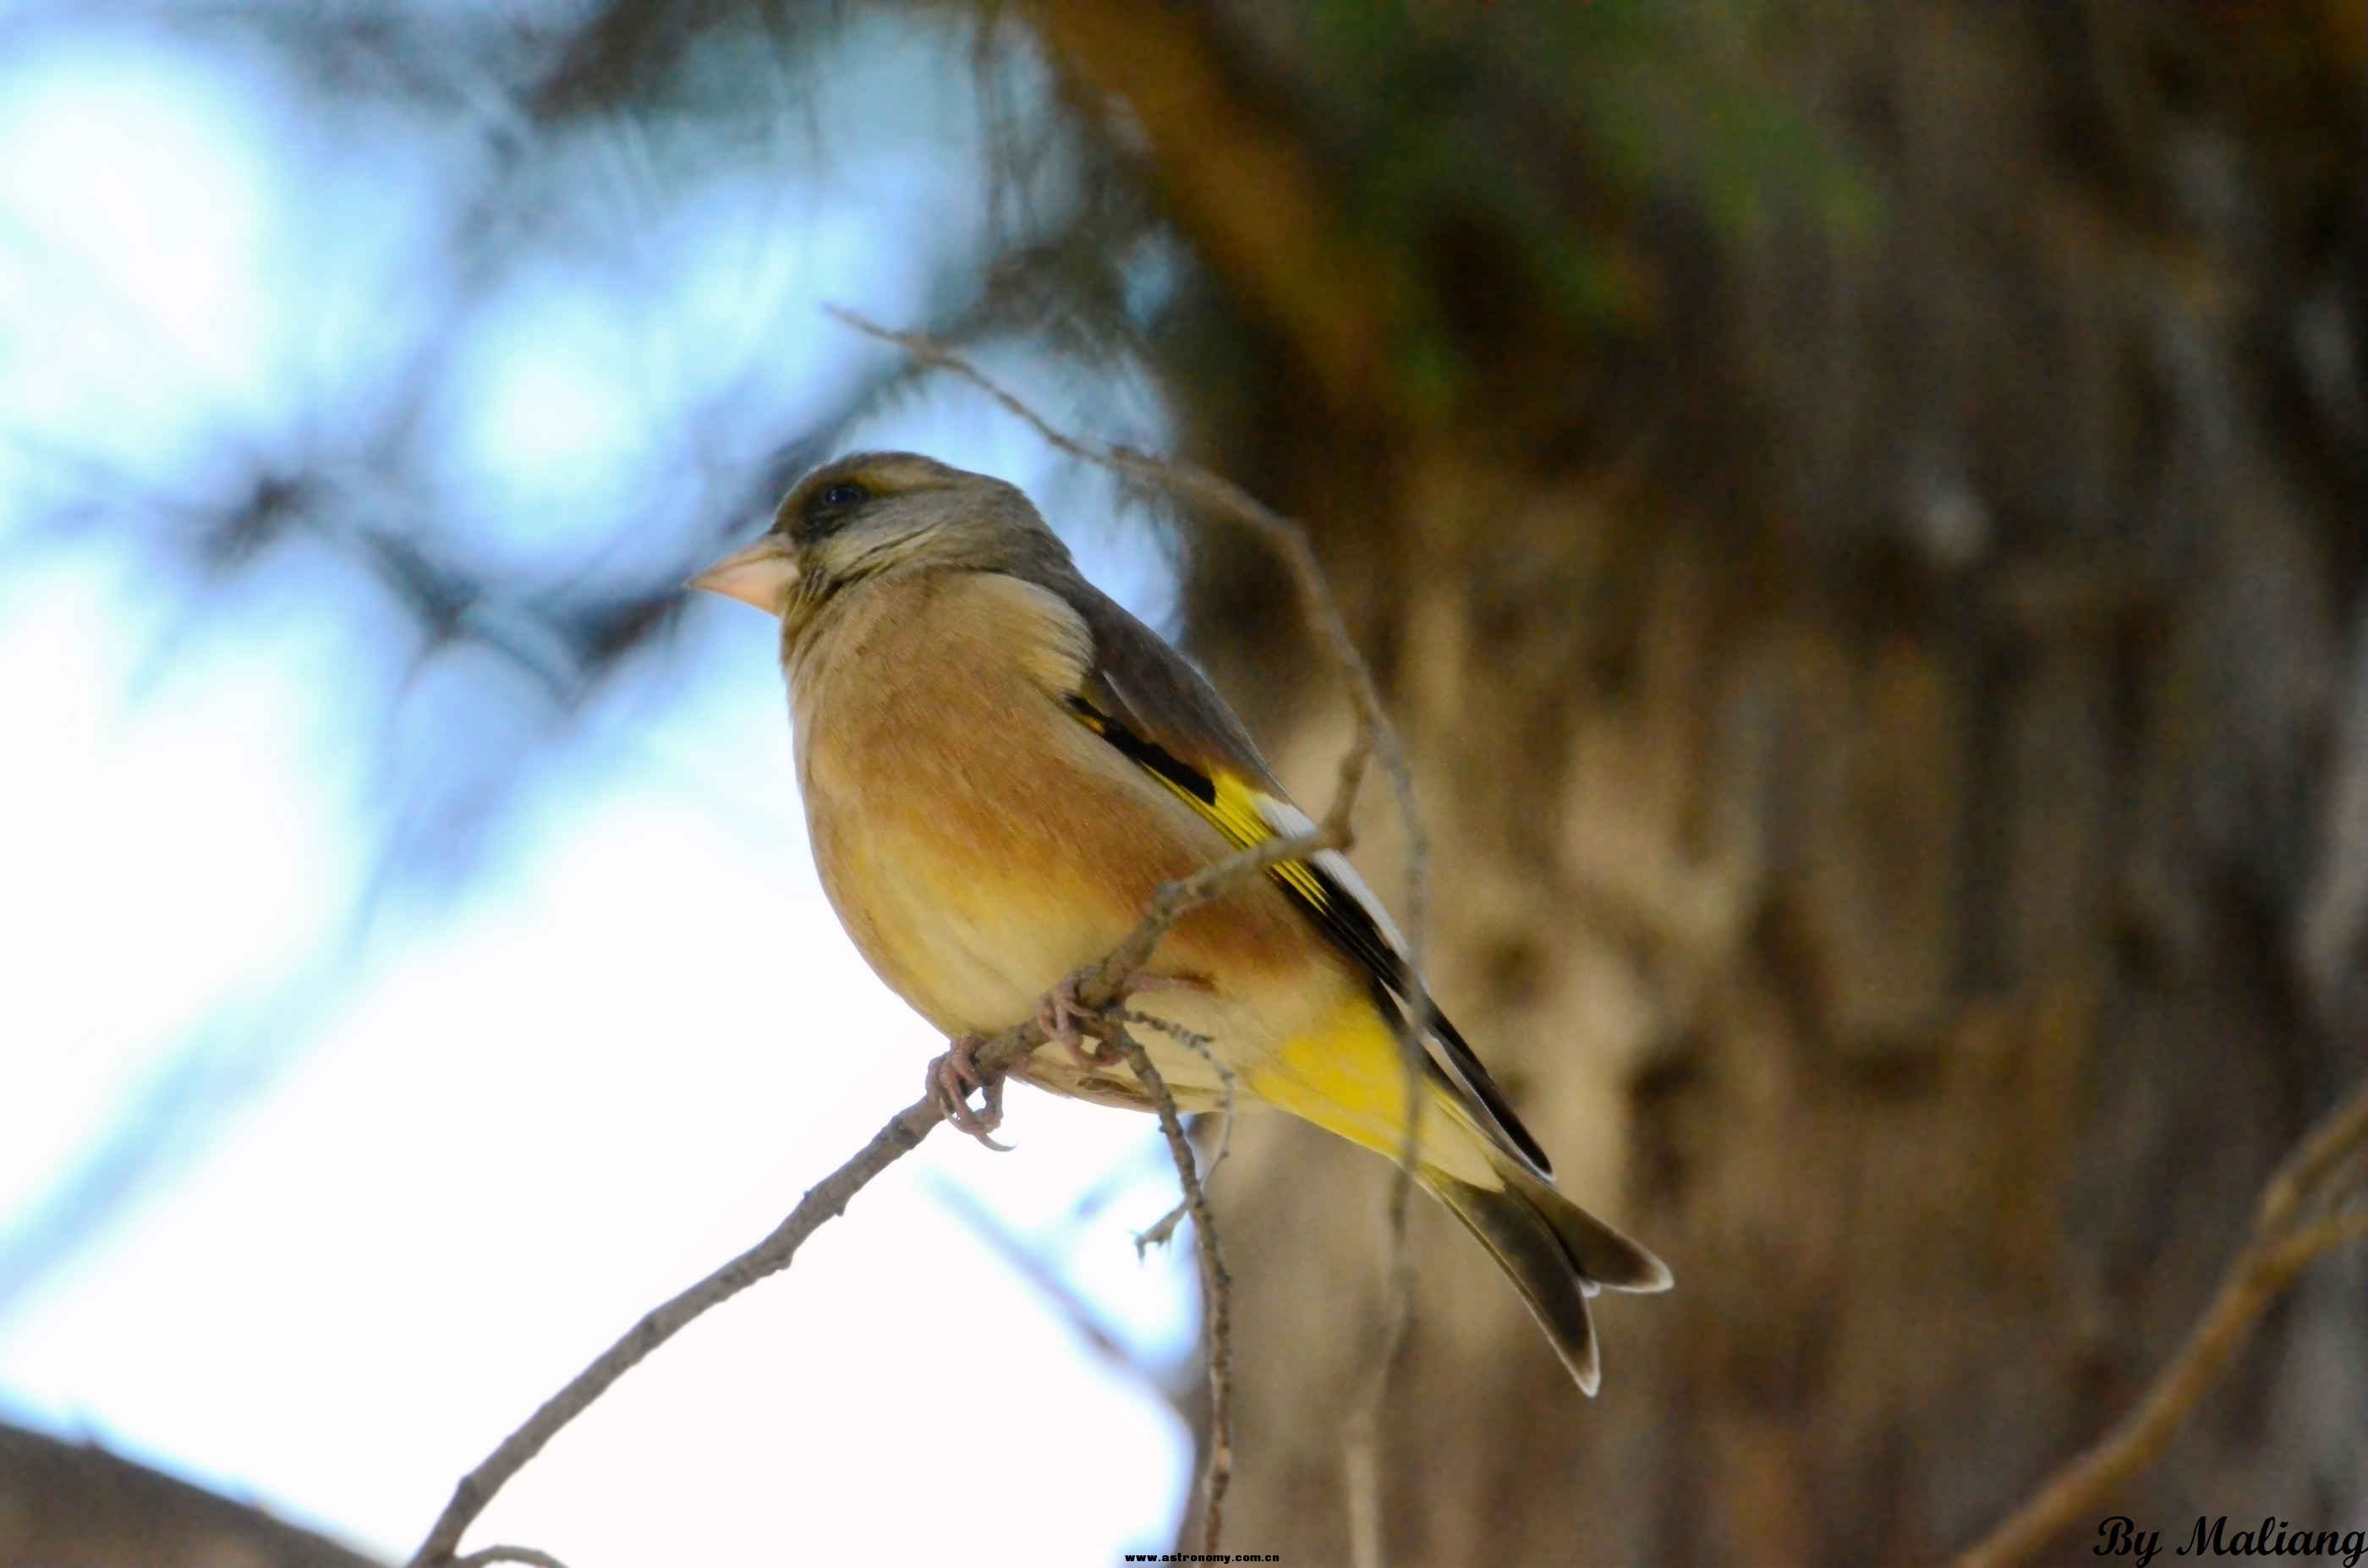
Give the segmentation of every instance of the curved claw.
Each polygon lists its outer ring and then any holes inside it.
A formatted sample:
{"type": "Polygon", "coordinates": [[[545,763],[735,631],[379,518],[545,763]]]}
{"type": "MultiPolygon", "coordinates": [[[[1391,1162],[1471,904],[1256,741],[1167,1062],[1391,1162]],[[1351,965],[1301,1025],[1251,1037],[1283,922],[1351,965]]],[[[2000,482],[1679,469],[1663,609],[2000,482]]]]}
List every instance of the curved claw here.
{"type": "Polygon", "coordinates": [[[931,1062],[926,1074],[927,1093],[954,1128],[996,1152],[1010,1152],[1011,1146],[996,1142],[990,1135],[1002,1122],[1002,1074],[985,1074],[976,1064],[975,1052],[985,1043],[984,1037],[971,1033],[951,1042],[948,1051],[931,1062]],[[979,1093],[982,1106],[974,1110],[968,1101],[973,1091],[979,1093]]]}
{"type": "MultiPolygon", "coordinates": [[[[1110,1066],[1119,1055],[1105,1040],[1087,1045],[1087,1035],[1099,1036],[1108,1021],[1105,1010],[1086,1004],[1079,994],[1083,982],[1094,970],[1090,965],[1069,974],[1041,999],[1035,1019],[1051,1042],[1059,1042],[1081,1066],[1090,1069],[1110,1066]]],[[[1201,976],[1139,971],[1127,982],[1121,996],[1168,991],[1209,991],[1209,983],[1201,976]]]]}
{"type": "Polygon", "coordinates": [[[1083,1002],[1078,992],[1087,971],[1071,973],[1041,999],[1035,1019],[1051,1042],[1058,1042],[1082,1065],[1089,1068],[1104,1064],[1099,1046],[1087,1047],[1085,1028],[1100,1021],[1099,1012],[1083,1002]]]}

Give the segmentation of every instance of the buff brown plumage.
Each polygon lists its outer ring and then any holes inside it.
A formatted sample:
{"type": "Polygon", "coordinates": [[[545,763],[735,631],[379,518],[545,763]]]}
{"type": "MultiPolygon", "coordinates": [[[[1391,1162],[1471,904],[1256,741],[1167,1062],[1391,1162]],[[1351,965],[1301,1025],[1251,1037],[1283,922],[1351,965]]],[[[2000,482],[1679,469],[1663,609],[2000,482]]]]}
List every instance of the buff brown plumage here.
{"type": "MultiPolygon", "coordinates": [[[[780,617],[797,765],[820,880],[856,946],[882,980],[950,1038],[990,1035],[1036,1013],[1042,1000],[1122,940],[1158,888],[1244,846],[1306,826],[1231,710],[1181,655],[1086,580],[1028,499],[1012,485],[908,453],[860,453],[820,467],[790,492],[767,535],[693,581],[780,617]]],[[[1161,941],[1130,1005],[1210,1040],[1242,1107],[1273,1106],[1393,1158],[1402,1153],[1407,1106],[1398,1037],[1409,1001],[1394,927],[1345,859],[1327,851],[1190,914],[1161,941]]],[[[1587,1300],[1601,1288],[1651,1292],[1670,1283],[1659,1259],[1555,1190],[1546,1157],[1457,1030],[1425,997],[1425,1104],[1415,1176],[1479,1239],[1517,1288],[1581,1388],[1595,1392],[1600,1362],[1587,1300]]],[[[1016,1075],[1055,1092],[1143,1109],[1147,1102],[1121,1063],[1049,1045],[1021,1062],[1016,1075]]],[[[1157,1031],[1144,1039],[1182,1109],[1209,1110],[1225,1103],[1225,1076],[1201,1052],[1157,1031]]]]}

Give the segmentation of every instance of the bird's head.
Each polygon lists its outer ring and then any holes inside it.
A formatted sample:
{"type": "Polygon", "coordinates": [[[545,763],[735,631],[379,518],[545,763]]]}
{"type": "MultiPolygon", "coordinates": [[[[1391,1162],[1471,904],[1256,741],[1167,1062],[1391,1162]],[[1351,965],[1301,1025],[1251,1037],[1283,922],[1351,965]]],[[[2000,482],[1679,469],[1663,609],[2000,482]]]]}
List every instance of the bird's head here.
{"type": "Polygon", "coordinates": [[[839,458],[807,473],[780,505],[769,530],[754,543],[723,559],[691,580],[689,585],[741,600],[791,622],[810,616],[843,587],[885,573],[918,568],[1014,572],[1047,559],[1064,560],[1067,552],[1021,491],[1002,481],[906,452],[871,452],[839,458]]]}

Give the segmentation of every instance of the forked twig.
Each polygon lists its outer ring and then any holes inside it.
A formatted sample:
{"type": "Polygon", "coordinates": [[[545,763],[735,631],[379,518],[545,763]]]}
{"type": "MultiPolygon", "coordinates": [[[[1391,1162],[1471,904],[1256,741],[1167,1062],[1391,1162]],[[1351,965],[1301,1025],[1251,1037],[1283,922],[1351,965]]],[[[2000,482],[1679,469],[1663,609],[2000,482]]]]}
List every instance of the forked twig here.
{"type": "Polygon", "coordinates": [[[2362,1085],[2304,1138],[2265,1186],[2248,1241],[2226,1271],[2211,1304],[2135,1407],[2110,1432],[2058,1471],[2036,1494],[1956,1560],[1956,1568],[2002,1568],[2023,1562],[2072,1525],[2094,1518],[2106,1495],[2157,1460],[2203,1394],[2216,1383],[2266,1312],[2311,1262],[2368,1235],[2368,1210],[2358,1207],[2368,1149],[2368,1085],[2362,1085]]]}
{"type": "Polygon", "coordinates": [[[1203,1478],[1201,1548],[1203,1554],[1217,1554],[1222,1541],[1223,1510],[1232,1470],[1230,1277],[1224,1264],[1191,1143],[1183,1127],[1174,1098],[1145,1049],[1115,1017],[1109,1021],[1105,1040],[1121,1052],[1154,1103],[1192,1222],[1204,1304],[1210,1394],[1210,1448],[1203,1478]]]}
{"type": "MultiPolygon", "coordinates": [[[[546,1402],[459,1483],[452,1497],[411,1561],[411,1568],[458,1568],[455,1553],[464,1532],[503,1486],[557,1434],[634,1366],[703,1313],[791,1264],[804,1241],[825,1222],[838,1216],[860,1190],[919,1143],[946,1116],[935,1100],[924,1098],[897,1112],[854,1156],[808,1191],[785,1219],[766,1238],[650,1312],[546,1402]]],[[[1193,875],[1163,886],[1128,938],[1076,986],[1078,998],[1092,1009],[1112,1007],[1166,932],[1184,915],[1262,874],[1273,865],[1329,842],[1322,831],[1241,851],[1193,875]]],[[[1048,1040],[1041,1025],[1032,1019],[994,1037],[976,1051],[974,1060],[984,1074],[1002,1074],[1048,1040]]]]}
{"type": "MultiPolygon", "coordinates": [[[[1149,1028],[1173,1037],[1208,1062],[1219,1078],[1222,1095],[1216,1146],[1200,1178],[1204,1185],[1212,1178],[1229,1153],[1238,1087],[1238,1077],[1214,1051],[1212,1040],[1165,1018],[1125,1009],[1113,1009],[1111,1016],[1119,1022],[1149,1028]]],[[[1189,1193],[1165,1214],[1133,1239],[1139,1259],[1152,1247],[1167,1245],[1178,1225],[1190,1215],[1191,1204],[1189,1193]]]]}

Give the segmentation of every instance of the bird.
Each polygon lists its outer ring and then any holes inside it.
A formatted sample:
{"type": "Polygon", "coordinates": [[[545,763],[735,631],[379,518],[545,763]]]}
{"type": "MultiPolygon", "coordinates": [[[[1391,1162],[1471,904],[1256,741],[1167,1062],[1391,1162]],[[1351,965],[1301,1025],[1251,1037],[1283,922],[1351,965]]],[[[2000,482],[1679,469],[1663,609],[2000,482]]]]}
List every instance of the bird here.
{"type": "MultiPolygon", "coordinates": [[[[929,1071],[930,1094],[950,1120],[985,1141],[1000,1117],[1000,1096],[970,1058],[983,1040],[1034,1016],[1051,1037],[1011,1072],[1053,1093],[1139,1110],[1154,1105],[1116,1051],[1082,1047],[1077,978],[1127,937],[1159,888],[1251,845],[1310,830],[1230,707],[1183,654],[1090,583],[1021,489],[912,452],[866,451],[824,462],[789,490],[766,533],[689,581],[778,618],[799,784],[821,885],[853,944],[879,977],[952,1043],[929,1071]]],[[[1284,863],[1178,920],[1129,986],[1127,1009],[1156,1023],[1141,1039],[1181,1112],[1272,1107],[1398,1162],[1406,1154],[1408,1071],[1400,1040],[1417,1028],[1423,1045],[1413,1179],[1459,1220],[1513,1284],[1577,1386],[1594,1395],[1601,1372],[1588,1302],[1600,1290],[1659,1292],[1672,1278],[1657,1256],[1556,1189],[1548,1158],[1464,1039],[1411,975],[1395,926],[1342,855],[1326,850],[1284,863]]]]}

